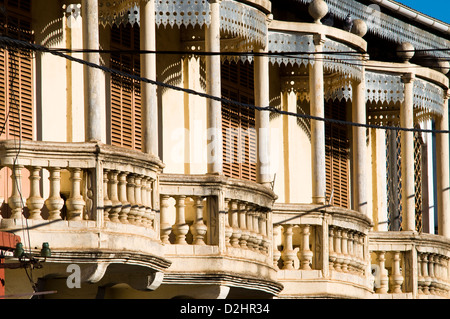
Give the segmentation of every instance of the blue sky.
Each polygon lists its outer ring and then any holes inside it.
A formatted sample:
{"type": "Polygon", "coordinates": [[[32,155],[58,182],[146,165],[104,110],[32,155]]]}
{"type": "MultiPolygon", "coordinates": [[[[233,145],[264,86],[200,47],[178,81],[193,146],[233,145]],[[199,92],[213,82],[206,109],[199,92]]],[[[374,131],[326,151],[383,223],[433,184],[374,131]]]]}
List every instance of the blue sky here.
{"type": "Polygon", "coordinates": [[[450,24],[450,0],[396,0],[396,1],[416,10],[447,23],[450,24]]]}

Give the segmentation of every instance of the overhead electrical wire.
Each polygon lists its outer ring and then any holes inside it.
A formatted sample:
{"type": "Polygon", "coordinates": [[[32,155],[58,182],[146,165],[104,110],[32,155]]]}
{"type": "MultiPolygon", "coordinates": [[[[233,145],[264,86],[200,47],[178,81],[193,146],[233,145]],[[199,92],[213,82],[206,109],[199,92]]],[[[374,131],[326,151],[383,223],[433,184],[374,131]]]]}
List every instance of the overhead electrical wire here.
{"type": "Polygon", "coordinates": [[[248,104],[220,97],[210,95],[206,93],[200,92],[190,89],[180,87],[166,83],[131,74],[94,63],[63,53],[59,51],[55,51],[44,46],[3,36],[0,36],[0,45],[10,47],[15,47],[24,50],[37,51],[45,53],[49,53],[86,66],[104,71],[104,72],[128,78],[134,80],[194,95],[213,100],[230,105],[230,104],[258,111],[266,111],[294,117],[332,123],[349,126],[365,128],[409,132],[441,134],[449,134],[450,130],[438,130],[415,128],[408,128],[397,126],[380,125],[354,122],[321,117],[280,110],[272,106],[257,106],[252,104],[248,104]]]}

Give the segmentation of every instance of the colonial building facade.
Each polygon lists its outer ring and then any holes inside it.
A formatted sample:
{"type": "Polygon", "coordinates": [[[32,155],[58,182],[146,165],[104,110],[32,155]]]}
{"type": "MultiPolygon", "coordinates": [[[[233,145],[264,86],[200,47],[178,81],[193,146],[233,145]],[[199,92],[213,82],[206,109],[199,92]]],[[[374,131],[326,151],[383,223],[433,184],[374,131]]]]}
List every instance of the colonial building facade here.
{"type": "Polygon", "coordinates": [[[54,0],[2,0],[0,117],[2,125],[0,148],[2,207],[0,229],[20,236],[25,255],[6,253],[5,264],[20,261],[27,271],[5,268],[6,295],[37,296],[44,298],[132,298],[155,299],[186,298],[300,298],[421,299],[450,297],[450,201],[448,89],[450,26],[391,0],[287,0],[279,1],[257,0],[54,0]],[[40,254],[43,243],[49,243],[51,254],[40,254]]]}

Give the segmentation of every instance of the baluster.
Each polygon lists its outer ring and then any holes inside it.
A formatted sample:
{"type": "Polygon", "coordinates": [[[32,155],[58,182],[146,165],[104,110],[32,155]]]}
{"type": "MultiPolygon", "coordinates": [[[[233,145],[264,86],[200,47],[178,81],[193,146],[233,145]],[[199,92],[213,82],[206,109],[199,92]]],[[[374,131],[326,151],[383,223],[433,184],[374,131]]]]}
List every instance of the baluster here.
{"type": "Polygon", "coordinates": [[[135,193],[136,186],[135,183],[135,178],[134,174],[129,174],[127,177],[127,197],[130,204],[130,210],[128,214],[128,222],[131,224],[136,224],[138,212],[138,205],[136,204],[135,193]]]}
{"type": "Polygon", "coordinates": [[[135,208],[136,206],[135,213],[135,224],[140,226],[144,225],[143,223],[143,219],[145,212],[145,208],[142,202],[142,176],[138,175],[136,175],[134,181],[135,189],[134,187],[135,203],[135,208]]]}
{"type": "Polygon", "coordinates": [[[112,202],[109,197],[109,192],[110,194],[108,187],[109,183],[108,181],[109,171],[105,169],[103,171],[103,197],[104,217],[104,221],[110,221],[109,216],[109,214],[112,208],[112,202]]]}
{"type": "Polygon", "coordinates": [[[141,221],[141,225],[145,227],[149,227],[150,223],[150,214],[147,209],[148,208],[148,204],[147,200],[148,200],[147,196],[148,188],[148,179],[146,176],[142,176],[141,183],[141,205],[140,209],[142,214],[141,221]]]}
{"type": "Polygon", "coordinates": [[[393,287],[392,292],[395,293],[402,293],[401,285],[402,285],[404,280],[403,276],[401,272],[400,265],[401,258],[400,257],[400,253],[401,252],[398,251],[394,252],[394,256],[393,271],[391,276],[392,286],[393,287]]]}
{"type": "Polygon", "coordinates": [[[435,256],[436,255],[430,254],[429,259],[429,267],[430,285],[430,293],[434,295],[437,294],[435,267],[436,263],[435,256]]]}
{"type": "Polygon", "coordinates": [[[335,228],[335,236],[334,234],[335,241],[334,250],[335,248],[336,259],[334,263],[335,270],[338,271],[342,271],[343,257],[342,253],[341,252],[341,231],[339,228],[335,228]]]}
{"type": "Polygon", "coordinates": [[[248,248],[247,245],[247,241],[249,238],[250,233],[249,232],[246,225],[246,215],[247,213],[246,208],[246,204],[240,201],[239,206],[239,226],[241,231],[241,235],[239,239],[239,241],[241,248],[248,248]]]}
{"type": "Polygon", "coordinates": [[[261,249],[262,237],[261,233],[260,217],[261,214],[259,212],[255,211],[253,215],[253,227],[255,235],[254,250],[259,252],[261,249]]]}
{"type": "Polygon", "coordinates": [[[429,288],[431,284],[431,278],[429,277],[428,268],[428,255],[426,254],[422,254],[422,265],[423,285],[423,293],[427,295],[430,294],[430,290],[429,288]]]}
{"type": "Polygon", "coordinates": [[[233,231],[232,232],[231,239],[230,239],[232,247],[240,247],[239,240],[241,236],[241,231],[239,227],[238,218],[238,202],[232,199],[231,204],[231,226],[233,231]]]}
{"type": "Polygon", "coordinates": [[[109,221],[114,222],[120,222],[119,218],[119,214],[122,208],[122,204],[119,200],[118,193],[118,172],[116,171],[110,171],[109,174],[109,178],[108,182],[109,186],[109,198],[111,202],[111,208],[109,211],[109,221]]]}
{"type": "Polygon", "coordinates": [[[442,274],[442,256],[440,255],[435,255],[435,271],[434,269],[435,277],[435,285],[437,292],[438,295],[443,296],[444,296],[444,288],[442,274]]]}
{"type": "Polygon", "coordinates": [[[41,177],[40,175],[41,167],[29,167],[28,169],[30,173],[29,179],[30,181],[30,195],[26,202],[29,212],[29,219],[38,220],[42,220],[41,211],[44,205],[44,200],[41,195],[40,190],[40,181],[41,177]]]}
{"type": "Polygon", "coordinates": [[[344,229],[343,228],[341,235],[342,235],[341,239],[341,243],[342,247],[341,249],[343,262],[342,263],[342,270],[343,272],[347,272],[349,271],[348,267],[350,262],[350,257],[348,253],[348,249],[347,238],[348,231],[344,229]]]}
{"type": "Polygon", "coordinates": [[[81,195],[81,188],[82,172],[80,168],[74,168],[70,170],[71,175],[70,179],[71,185],[71,189],[70,196],[66,203],[68,211],[67,218],[69,220],[75,221],[76,220],[82,220],[82,213],[84,208],[86,204],[81,195]]]}
{"type": "Polygon", "coordinates": [[[281,226],[277,225],[273,226],[273,241],[272,245],[273,253],[273,264],[275,268],[275,269],[279,270],[278,261],[279,261],[281,257],[281,253],[279,249],[278,250],[277,240],[276,240],[279,234],[280,235],[281,226]]]}
{"type": "Polygon", "coordinates": [[[11,209],[11,214],[10,219],[17,219],[21,218],[23,210],[24,205],[23,200],[21,196],[22,188],[22,173],[23,165],[15,165],[12,169],[11,177],[12,183],[12,193],[8,200],[8,204],[11,209]]]}
{"type": "Polygon", "coordinates": [[[360,234],[359,239],[360,258],[360,268],[363,274],[365,273],[366,261],[365,254],[364,249],[365,251],[364,244],[365,240],[365,236],[364,234],[360,234]]]}
{"type": "Polygon", "coordinates": [[[284,264],[283,269],[290,270],[294,269],[294,260],[296,256],[296,254],[293,248],[293,226],[291,225],[283,225],[284,231],[284,237],[285,239],[284,248],[281,254],[281,258],[282,258],[284,264]]]}
{"type": "Polygon", "coordinates": [[[384,251],[380,251],[377,253],[378,257],[378,261],[380,269],[379,280],[379,286],[376,291],[377,293],[384,294],[388,292],[388,284],[389,282],[388,275],[387,271],[385,267],[385,253],[384,251]]]}
{"type": "Polygon", "coordinates": [[[148,227],[154,228],[154,230],[156,226],[155,219],[155,213],[153,209],[152,197],[153,185],[153,179],[150,177],[147,178],[146,189],[146,215],[148,219],[147,224],[148,222],[148,227]]]}
{"type": "Polygon", "coordinates": [[[151,226],[152,227],[155,229],[156,225],[156,219],[155,221],[156,215],[156,213],[154,209],[153,196],[153,192],[155,181],[152,179],[149,180],[148,189],[148,203],[149,205],[147,209],[148,210],[150,214],[150,218],[151,226]]]}
{"type": "Polygon", "coordinates": [[[231,242],[230,242],[233,231],[232,227],[230,225],[231,214],[230,211],[231,211],[230,204],[230,200],[229,198],[225,198],[224,200],[224,204],[225,212],[224,210],[225,215],[224,220],[225,218],[225,243],[227,247],[231,247],[231,242]]]}
{"type": "Polygon", "coordinates": [[[348,249],[347,249],[349,257],[350,262],[349,263],[349,271],[353,273],[357,273],[357,261],[356,257],[355,252],[354,235],[355,236],[353,232],[349,231],[347,235],[348,239],[347,238],[348,249]]]}
{"type": "Polygon", "coordinates": [[[253,207],[251,204],[247,204],[246,225],[249,232],[249,237],[247,240],[247,245],[249,249],[254,250],[255,246],[256,236],[254,229],[253,222],[253,216],[254,212],[253,207]]]}
{"type": "Polygon", "coordinates": [[[49,212],[48,220],[52,220],[61,219],[61,210],[64,205],[64,201],[60,195],[61,168],[49,168],[49,172],[50,174],[49,179],[50,183],[49,198],[44,202],[49,212]]]}
{"type": "Polygon", "coordinates": [[[160,234],[161,240],[163,244],[170,244],[169,237],[172,230],[171,226],[169,222],[169,202],[170,196],[166,195],[161,195],[161,201],[160,205],[161,209],[161,215],[160,234]]]}
{"type": "Polygon", "coordinates": [[[358,233],[354,233],[354,237],[353,235],[354,241],[354,251],[356,264],[355,266],[358,273],[364,272],[364,263],[362,255],[362,247],[361,240],[362,236],[358,233]]]}
{"type": "Polygon", "coordinates": [[[448,297],[450,290],[450,258],[448,257],[443,257],[443,280],[445,287],[445,293],[448,297]]]}
{"type": "Polygon", "coordinates": [[[204,239],[206,235],[207,231],[207,227],[204,223],[203,218],[203,198],[201,197],[196,197],[194,198],[195,204],[196,215],[194,223],[190,228],[191,228],[191,232],[193,235],[194,240],[193,243],[195,245],[205,245],[205,243],[204,239]]]}
{"type": "Polygon", "coordinates": [[[183,244],[181,245],[187,244],[186,240],[186,236],[189,230],[189,226],[186,224],[185,219],[185,202],[186,196],[182,195],[176,197],[176,221],[172,228],[174,233],[176,237],[175,243],[178,244],[183,244]]]}
{"type": "Polygon", "coordinates": [[[418,293],[420,294],[424,294],[424,281],[422,261],[422,254],[420,253],[418,253],[417,263],[418,265],[418,293]]]}
{"type": "Polygon", "coordinates": [[[131,205],[128,201],[127,196],[127,173],[123,172],[118,175],[118,182],[119,200],[121,203],[121,209],[118,217],[119,217],[120,222],[124,224],[128,224],[129,223],[128,219],[128,215],[131,209],[131,205]]]}
{"type": "Polygon", "coordinates": [[[335,267],[335,262],[337,257],[336,253],[334,249],[334,241],[335,243],[334,235],[335,231],[334,227],[330,226],[329,229],[329,267],[330,271],[334,269],[335,267]]]}
{"type": "Polygon", "coordinates": [[[267,234],[267,213],[263,213],[260,215],[259,222],[260,227],[259,227],[261,235],[261,246],[260,248],[261,252],[266,253],[268,253],[268,250],[270,246],[269,240],[267,234]]]}
{"type": "Polygon", "coordinates": [[[309,241],[310,233],[310,226],[308,225],[303,225],[301,229],[302,231],[302,249],[300,253],[300,257],[301,267],[302,270],[310,270],[311,268],[313,253],[310,249],[309,244],[310,246],[310,239],[309,241]]]}

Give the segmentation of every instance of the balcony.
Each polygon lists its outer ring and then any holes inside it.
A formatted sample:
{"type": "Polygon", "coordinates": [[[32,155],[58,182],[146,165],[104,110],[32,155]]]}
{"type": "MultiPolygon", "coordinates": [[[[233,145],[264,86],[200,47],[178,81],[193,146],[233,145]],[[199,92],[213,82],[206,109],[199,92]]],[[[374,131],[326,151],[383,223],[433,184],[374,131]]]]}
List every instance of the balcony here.
{"type": "Polygon", "coordinates": [[[278,297],[283,298],[366,298],[372,294],[373,285],[370,270],[370,260],[368,235],[371,224],[369,218],[357,212],[340,208],[328,206],[293,204],[276,204],[273,210],[274,234],[274,266],[278,268],[278,280],[284,285],[284,289],[278,297]]]}
{"type": "MultiPolygon", "coordinates": [[[[156,218],[157,176],[163,166],[159,160],[143,153],[97,143],[65,143],[14,141],[9,140],[0,142],[0,157],[3,176],[10,177],[4,183],[9,191],[9,197],[4,199],[0,229],[8,232],[28,235],[23,240],[24,246],[33,252],[39,249],[43,242],[49,242],[53,255],[45,260],[49,267],[44,267],[42,276],[48,275],[46,269],[58,274],[66,273],[67,264],[80,264],[86,276],[86,281],[91,283],[100,281],[109,269],[115,269],[124,266],[134,266],[144,272],[144,276],[160,273],[169,266],[170,262],[163,257],[163,247],[159,240],[158,224],[156,218]]],[[[148,289],[150,284],[140,288],[148,289]]]]}
{"type": "Polygon", "coordinates": [[[238,180],[216,175],[186,175],[164,174],[159,177],[161,204],[161,240],[165,245],[165,257],[173,262],[165,274],[164,283],[173,284],[194,284],[223,285],[231,287],[229,296],[243,289],[251,289],[257,293],[259,297],[275,296],[283,287],[276,281],[276,270],[272,264],[272,219],[271,208],[276,196],[271,190],[256,183],[238,180]]]}
{"type": "Polygon", "coordinates": [[[389,299],[403,299],[407,298],[424,299],[445,299],[450,297],[450,268],[449,264],[450,254],[450,240],[441,236],[404,231],[400,232],[373,232],[369,234],[373,274],[375,278],[375,294],[372,298],[389,299]]]}

